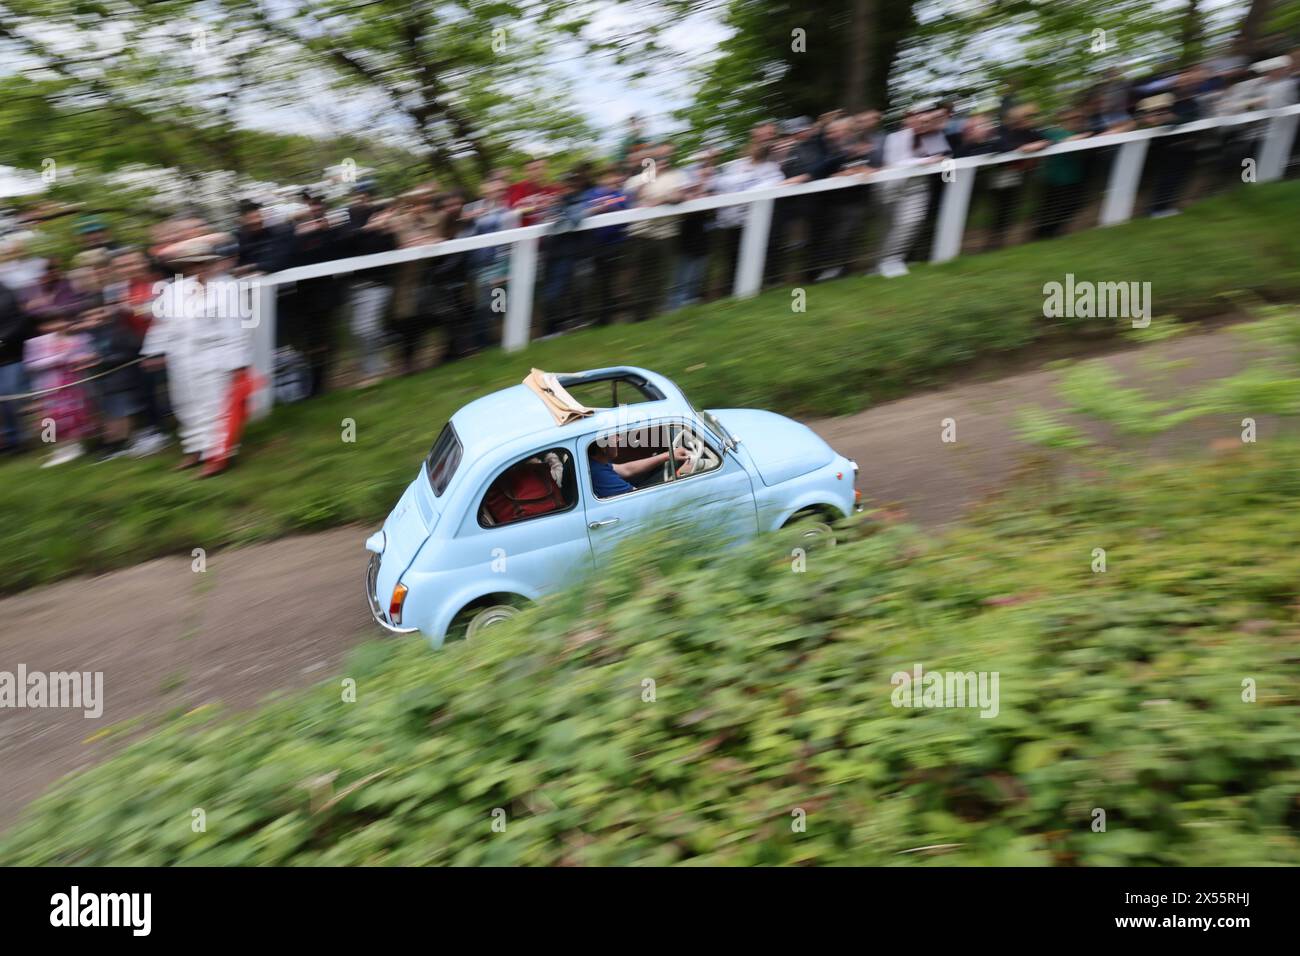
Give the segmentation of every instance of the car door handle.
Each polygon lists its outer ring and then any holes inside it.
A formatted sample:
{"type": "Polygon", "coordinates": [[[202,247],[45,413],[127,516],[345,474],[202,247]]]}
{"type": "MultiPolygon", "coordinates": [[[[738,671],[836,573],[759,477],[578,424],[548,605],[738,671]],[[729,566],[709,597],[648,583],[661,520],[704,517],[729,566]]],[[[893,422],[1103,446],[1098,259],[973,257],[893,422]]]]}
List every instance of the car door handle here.
{"type": "Polygon", "coordinates": [[[593,530],[603,527],[613,525],[619,522],[619,518],[616,517],[607,519],[589,522],[589,528],[593,530]]]}

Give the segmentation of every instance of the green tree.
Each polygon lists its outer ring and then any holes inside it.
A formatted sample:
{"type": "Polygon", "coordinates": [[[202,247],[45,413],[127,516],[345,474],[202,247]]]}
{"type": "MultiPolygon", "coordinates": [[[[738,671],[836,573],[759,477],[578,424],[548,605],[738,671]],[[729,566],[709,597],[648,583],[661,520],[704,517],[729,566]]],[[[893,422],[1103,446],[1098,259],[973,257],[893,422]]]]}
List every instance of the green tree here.
{"type": "Polygon", "coordinates": [[[697,141],[738,142],[750,126],[761,120],[802,115],[814,116],[833,108],[885,108],[890,74],[903,42],[915,27],[916,0],[768,0],[729,0],[722,20],[734,33],[720,45],[719,56],[699,71],[696,98],[677,115],[691,128],[690,138],[697,141]]]}
{"type": "MultiPolygon", "coordinates": [[[[184,3],[177,0],[21,0],[0,3],[0,47],[27,83],[21,90],[33,119],[76,118],[81,133],[76,162],[152,162],[177,167],[248,171],[285,142],[249,131],[279,119],[324,128],[318,141],[332,143],[350,137],[410,151],[424,168],[454,183],[483,174],[509,144],[521,141],[567,144],[587,139],[590,131],[568,104],[567,90],[548,65],[566,44],[585,49],[583,35],[593,3],[552,0],[426,2],[327,0],[305,3],[217,0],[184,3]]],[[[345,155],[317,157],[319,165],[339,162],[345,155]]]]}

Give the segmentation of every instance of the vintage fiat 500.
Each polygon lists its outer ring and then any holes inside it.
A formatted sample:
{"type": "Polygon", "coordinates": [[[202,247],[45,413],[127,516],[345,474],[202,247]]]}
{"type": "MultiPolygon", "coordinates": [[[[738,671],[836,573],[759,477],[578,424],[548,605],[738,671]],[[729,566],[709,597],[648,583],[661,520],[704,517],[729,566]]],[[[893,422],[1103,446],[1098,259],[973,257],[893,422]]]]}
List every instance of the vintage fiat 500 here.
{"type": "Polygon", "coordinates": [[[370,554],[365,588],[373,618],[389,632],[422,632],[437,647],[451,634],[472,637],[515,614],[521,606],[577,582],[605,562],[618,543],[671,519],[732,539],[743,539],[799,521],[805,535],[828,535],[829,522],[857,508],[856,463],[836,453],[807,426],[771,412],[743,409],[697,410],[671,380],[643,368],[616,367],[569,374],[532,373],[524,382],[475,400],[458,410],[437,436],[419,471],[379,531],[364,543],[370,554]]]}

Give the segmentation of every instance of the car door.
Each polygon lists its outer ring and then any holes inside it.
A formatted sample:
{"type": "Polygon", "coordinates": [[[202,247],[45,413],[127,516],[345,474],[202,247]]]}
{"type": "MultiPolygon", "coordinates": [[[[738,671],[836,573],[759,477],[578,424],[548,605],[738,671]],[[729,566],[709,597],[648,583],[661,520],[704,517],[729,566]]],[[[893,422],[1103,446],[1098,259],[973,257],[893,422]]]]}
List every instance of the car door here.
{"type": "Polygon", "coordinates": [[[539,448],[527,455],[513,457],[507,465],[497,468],[479,490],[475,499],[480,505],[465,518],[456,543],[470,559],[466,564],[477,565],[487,572],[485,579],[499,581],[501,590],[525,593],[547,593],[567,586],[591,570],[592,560],[581,500],[585,494],[574,457],[574,446],[572,440],[539,448]],[[524,460],[544,456],[554,452],[566,459],[568,468],[575,470],[560,483],[567,486],[573,501],[548,513],[514,519],[503,523],[484,522],[482,505],[486,492],[503,472],[524,460]]]}
{"type": "MultiPolygon", "coordinates": [[[[693,424],[690,429],[721,457],[720,466],[706,473],[683,477],[609,498],[597,498],[591,482],[590,449],[600,433],[592,433],[579,441],[579,463],[583,465],[583,497],[592,552],[598,568],[607,561],[613,550],[630,537],[664,528],[674,535],[713,536],[722,544],[751,538],[758,530],[752,483],[747,471],[732,454],[723,452],[719,442],[693,424]]],[[[655,423],[656,427],[673,434],[686,425],[680,418],[655,423]]]]}

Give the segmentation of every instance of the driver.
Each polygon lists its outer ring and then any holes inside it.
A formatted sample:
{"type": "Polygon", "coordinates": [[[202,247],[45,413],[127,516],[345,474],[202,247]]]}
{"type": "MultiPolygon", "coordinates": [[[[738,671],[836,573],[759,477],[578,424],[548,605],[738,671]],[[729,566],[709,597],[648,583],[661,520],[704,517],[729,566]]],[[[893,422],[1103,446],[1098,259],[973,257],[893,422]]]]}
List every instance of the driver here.
{"type": "Polygon", "coordinates": [[[690,456],[685,448],[679,446],[669,451],[660,452],[647,457],[620,463],[612,462],[613,454],[620,445],[621,435],[612,434],[591,445],[589,453],[593,489],[598,497],[607,498],[637,490],[630,480],[650,472],[670,460],[685,462],[690,456]]]}

